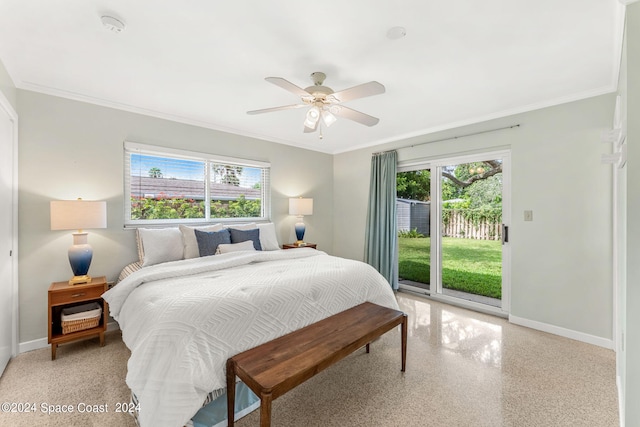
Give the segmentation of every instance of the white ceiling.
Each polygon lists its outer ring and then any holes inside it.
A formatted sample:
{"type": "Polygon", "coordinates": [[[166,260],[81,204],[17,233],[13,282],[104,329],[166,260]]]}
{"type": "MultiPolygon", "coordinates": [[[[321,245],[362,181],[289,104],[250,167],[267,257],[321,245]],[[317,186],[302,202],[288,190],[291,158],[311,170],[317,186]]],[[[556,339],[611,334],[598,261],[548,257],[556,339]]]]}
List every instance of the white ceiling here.
{"type": "Polygon", "coordinates": [[[329,153],[338,153],[614,91],[617,84],[623,29],[624,9],[617,0],[414,0],[408,1],[334,0],[316,1],[274,0],[213,1],[209,0],[0,0],[0,58],[18,88],[52,94],[329,153]],[[369,127],[341,118],[318,139],[318,133],[302,134],[305,108],[248,116],[245,111],[298,103],[296,96],[264,80],[268,76],[282,77],[303,88],[311,85],[310,73],[316,71],[327,73],[325,84],[336,91],[374,80],[387,87],[384,94],[351,101],[345,105],[381,119],[377,126],[369,127]],[[127,23],[124,31],[118,34],[105,30],[99,18],[107,13],[127,23]],[[406,37],[394,40],[387,37],[387,31],[396,25],[406,28],[406,37]]]}

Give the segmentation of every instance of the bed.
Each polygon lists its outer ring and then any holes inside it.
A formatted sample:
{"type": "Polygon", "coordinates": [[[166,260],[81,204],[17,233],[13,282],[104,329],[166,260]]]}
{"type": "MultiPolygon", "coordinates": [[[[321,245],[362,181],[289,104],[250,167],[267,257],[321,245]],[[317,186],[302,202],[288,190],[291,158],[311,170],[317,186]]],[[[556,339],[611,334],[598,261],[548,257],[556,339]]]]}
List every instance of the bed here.
{"type": "MultiPolygon", "coordinates": [[[[226,425],[225,388],[225,362],[233,355],[318,321],[366,301],[397,309],[396,299],[387,281],[372,267],[361,262],[330,256],[323,252],[308,248],[289,250],[252,250],[236,241],[231,251],[183,259],[161,260],[130,272],[114,287],[103,295],[109,306],[111,314],[119,323],[124,342],[131,351],[126,382],[139,404],[138,422],[141,427],[156,426],[176,427],[186,425],[226,425]]],[[[256,408],[260,401],[239,382],[237,389],[240,400],[236,410],[238,418],[256,408]]],[[[267,242],[270,231],[260,233],[263,241],[256,243],[255,232],[253,243],[264,249],[278,247],[267,242]]],[[[205,231],[207,238],[217,232],[205,231]]],[[[150,244],[142,245],[146,254],[150,244]]]]}

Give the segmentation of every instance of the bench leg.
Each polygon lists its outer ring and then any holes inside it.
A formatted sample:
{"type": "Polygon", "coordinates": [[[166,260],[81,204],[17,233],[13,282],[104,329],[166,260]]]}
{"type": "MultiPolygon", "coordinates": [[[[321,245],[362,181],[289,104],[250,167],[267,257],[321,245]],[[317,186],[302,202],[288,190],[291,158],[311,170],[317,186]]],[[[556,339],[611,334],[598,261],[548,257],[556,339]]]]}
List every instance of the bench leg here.
{"type": "Polygon", "coordinates": [[[228,359],[226,367],[227,381],[227,402],[228,424],[229,427],[233,427],[234,425],[235,394],[235,366],[231,359],[228,359]]]}
{"type": "Polygon", "coordinates": [[[261,395],[260,418],[260,427],[270,427],[271,423],[271,415],[272,397],[272,393],[266,393],[261,395]]]}
{"type": "Polygon", "coordinates": [[[407,342],[407,337],[408,317],[406,313],[403,316],[401,327],[401,336],[402,358],[402,364],[401,371],[405,373],[406,364],[407,342]]]}

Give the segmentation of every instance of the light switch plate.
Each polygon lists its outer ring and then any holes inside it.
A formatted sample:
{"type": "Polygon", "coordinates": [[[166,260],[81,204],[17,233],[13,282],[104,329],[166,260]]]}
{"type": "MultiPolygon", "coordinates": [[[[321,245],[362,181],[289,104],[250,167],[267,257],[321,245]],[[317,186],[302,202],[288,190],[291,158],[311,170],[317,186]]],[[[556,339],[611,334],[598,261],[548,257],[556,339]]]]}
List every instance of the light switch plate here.
{"type": "Polygon", "coordinates": [[[531,210],[525,210],[524,213],[524,221],[533,221],[533,211],[531,210]]]}

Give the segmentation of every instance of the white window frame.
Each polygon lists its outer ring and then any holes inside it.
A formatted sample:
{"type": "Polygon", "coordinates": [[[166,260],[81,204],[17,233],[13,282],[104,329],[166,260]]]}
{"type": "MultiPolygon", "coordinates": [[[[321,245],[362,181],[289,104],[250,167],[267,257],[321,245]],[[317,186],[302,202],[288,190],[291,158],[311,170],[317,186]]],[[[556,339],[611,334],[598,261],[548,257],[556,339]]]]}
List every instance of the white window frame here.
{"type": "Polygon", "coordinates": [[[244,221],[261,222],[270,221],[271,213],[270,162],[236,158],[164,147],[155,146],[126,141],[124,141],[124,222],[125,228],[133,228],[143,226],[156,226],[186,224],[238,223],[244,221]],[[155,219],[151,220],[131,219],[131,165],[130,154],[140,154],[179,159],[185,159],[205,162],[205,210],[205,218],[179,219],[155,219]],[[219,163],[247,167],[262,169],[261,186],[261,217],[236,218],[223,218],[211,217],[211,209],[210,178],[209,174],[212,164],[221,164],[219,163]]]}

